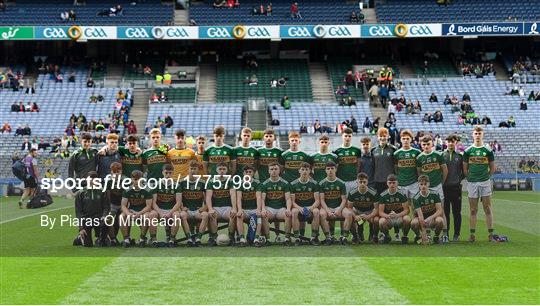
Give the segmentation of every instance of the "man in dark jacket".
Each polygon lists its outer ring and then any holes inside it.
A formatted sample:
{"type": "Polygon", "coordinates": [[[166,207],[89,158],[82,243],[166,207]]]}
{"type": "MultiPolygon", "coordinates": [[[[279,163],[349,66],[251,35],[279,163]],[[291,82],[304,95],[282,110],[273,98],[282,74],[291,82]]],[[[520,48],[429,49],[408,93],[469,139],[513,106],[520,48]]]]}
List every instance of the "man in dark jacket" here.
{"type": "Polygon", "coordinates": [[[379,195],[380,194],[387,189],[387,185],[386,181],[389,174],[394,174],[394,152],[397,150],[394,146],[388,143],[389,133],[388,129],[384,128],[380,128],[377,133],[379,144],[371,150],[371,154],[373,159],[375,188],[379,195]]]}
{"type": "Polygon", "coordinates": [[[71,178],[86,178],[90,171],[95,171],[97,167],[97,150],[91,148],[92,140],[92,136],[88,133],[83,133],[81,137],[81,148],[74,152],[69,161],[68,172],[68,176],[71,178]]]}
{"type": "Polygon", "coordinates": [[[99,177],[103,179],[109,174],[111,173],[111,164],[115,162],[121,162],[121,157],[118,148],[119,136],[116,134],[110,133],[112,134],[107,135],[106,142],[106,148],[101,150],[100,151],[97,157],[97,168],[99,177]]]}
{"type": "Polygon", "coordinates": [[[446,180],[443,185],[444,199],[444,210],[448,226],[450,225],[450,207],[452,210],[452,214],[454,222],[454,230],[453,241],[459,241],[461,222],[462,190],[461,181],[464,177],[463,172],[463,155],[455,150],[456,145],[459,141],[459,137],[453,133],[446,138],[447,148],[443,155],[446,164],[448,169],[448,174],[446,180]]]}
{"type": "MultiPolygon", "coordinates": [[[[75,240],[73,245],[82,245],[86,247],[93,247],[92,231],[93,229],[95,237],[97,237],[96,244],[98,246],[106,246],[107,227],[105,223],[105,218],[108,216],[110,207],[109,200],[106,193],[104,193],[99,189],[93,189],[96,185],[94,182],[90,181],[89,185],[84,189],[78,191],[75,196],[75,210],[78,221],[79,234],[75,240]]],[[[96,171],[90,171],[88,174],[88,178],[95,179],[99,177],[96,171]]]]}

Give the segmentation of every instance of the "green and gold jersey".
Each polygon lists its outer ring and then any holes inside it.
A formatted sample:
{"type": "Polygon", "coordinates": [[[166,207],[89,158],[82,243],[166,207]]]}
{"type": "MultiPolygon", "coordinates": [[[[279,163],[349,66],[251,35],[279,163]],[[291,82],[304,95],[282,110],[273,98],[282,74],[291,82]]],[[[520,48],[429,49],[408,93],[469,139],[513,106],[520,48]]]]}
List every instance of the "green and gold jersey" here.
{"type": "Polygon", "coordinates": [[[361,155],[361,150],[353,146],[347,147],[341,147],[334,151],[338,158],[338,162],[337,177],[343,181],[354,181],[357,179],[359,159],[361,155]]]}
{"type": "Polygon", "coordinates": [[[208,147],[204,152],[203,157],[203,161],[208,163],[208,167],[207,172],[208,175],[217,175],[217,168],[216,168],[219,163],[224,163],[228,165],[228,172],[230,175],[231,167],[231,161],[235,160],[235,154],[234,149],[230,146],[225,144],[219,147],[215,146],[208,147]]]}
{"type": "Polygon", "coordinates": [[[185,181],[181,182],[181,190],[182,202],[183,206],[187,208],[192,211],[200,209],[204,204],[205,197],[204,182],[200,181],[197,185],[195,182],[196,178],[193,178],[189,184],[185,181]]]}
{"type": "Polygon", "coordinates": [[[442,154],[436,151],[427,154],[423,152],[419,154],[416,160],[416,165],[420,170],[420,175],[427,175],[430,180],[430,186],[434,187],[442,183],[443,183],[443,172],[441,166],[445,164],[444,158],[442,154]]]}
{"type": "Polygon", "coordinates": [[[399,213],[403,211],[403,206],[402,204],[407,202],[408,200],[407,196],[400,192],[399,190],[392,194],[387,190],[386,190],[380,194],[379,201],[379,205],[384,205],[384,211],[387,215],[392,211],[399,213]]]}
{"type": "Polygon", "coordinates": [[[156,203],[159,208],[165,210],[170,210],[175,206],[176,202],[176,194],[181,192],[179,188],[175,188],[175,185],[173,184],[170,186],[165,186],[165,183],[162,184],[162,186],[158,185],[158,188],[152,189],[151,193],[156,195],[156,203]]]}
{"type": "Polygon", "coordinates": [[[265,194],[265,206],[277,209],[286,208],[286,193],[290,192],[290,185],[287,181],[280,177],[277,181],[272,181],[271,178],[267,179],[261,186],[260,189],[263,194],[265,194]]]}
{"type": "Polygon", "coordinates": [[[258,176],[260,182],[265,182],[270,177],[269,174],[268,166],[273,163],[277,163],[281,165],[283,164],[281,157],[283,151],[278,148],[271,148],[269,149],[265,147],[260,147],[262,148],[258,148],[259,157],[258,176]]]}
{"type": "Polygon", "coordinates": [[[367,191],[363,193],[357,188],[348,193],[348,201],[352,203],[353,207],[357,209],[360,212],[369,212],[373,210],[378,200],[378,195],[376,191],[368,186],[367,191]]]}
{"type": "Polygon", "coordinates": [[[398,182],[399,186],[408,186],[417,182],[417,173],[416,160],[417,156],[421,153],[418,149],[412,148],[406,151],[402,148],[394,152],[394,160],[397,168],[397,172],[398,182]]]}
{"type": "Polygon", "coordinates": [[[158,149],[151,148],[142,153],[143,162],[146,167],[147,175],[147,179],[153,178],[158,179],[163,177],[163,167],[167,162],[167,150],[165,146],[162,146],[158,149]]]}
{"type": "Polygon", "coordinates": [[[281,156],[284,164],[284,171],[282,177],[289,183],[300,177],[299,170],[303,162],[311,163],[311,159],[309,155],[304,152],[300,151],[294,151],[288,150],[283,152],[281,156]]]}
{"type": "Polygon", "coordinates": [[[441,200],[439,195],[435,192],[430,191],[425,197],[420,191],[413,198],[413,202],[415,210],[420,208],[422,212],[424,219],[432,215],[436,212],[436,204],[438,203],[442,205],[441,200]]]}
{"type": "Polygon", "coordinates": [[[252,210],[257,209],[257,200],[256,193],[261,190],[260,189],[260,185],[261,185],[259,181],[255,179],[252,179],[250,188],[244,188],[243,183],[240,189],[237,190],[241,192],[241,197],[242,209],[247,209],[252,210]]]}
{"type": "Polygon", "coordinates": [[[298,205],[302,207],[307,207],[313,205],[315,201],[315,193],[318,193],[319,189],[318,183],[313,179],[309,178],[306,182],[302,182],[300,178],[291,182],[291,196],[294,195],[294,202],[298,205]]]}
{"type": "Polygon", "coordinates": [[[468,164],[468,169],[467,182],[482,182],[490,180],[490,174],[489,163],[495,160],[494,155],[492,150],[485,146],[480,147],[470,146],[465,151],[463,155],[463,162],[468,164]]]}
{"type": "Polygon", "coordinates": [[[152,199],[152,194],[146,190],[142,189],[135,189],[134,187],[130,187],[130,189],[124,191],[121,198],[126,198],[128,201],[127,208],[136,212],[143,210],[146,206],[146,200],[152,199]]]}
{"type": "Polygon", "coordinates": [[[329,162],[333,162],[337,164],[338,162],[338,158],[336,154],[332,153],[325,153],[325,154],[318,152],[320,153],[313,154],[311,158],[312,159],[313,167],[313,178],[318,182],[322,181],[326,176],[326,164],[329,162]]]}
{"type": "Polygon", "coordinates": [[[123,147],[119,147],[118,151],[121,157],[122,171],[123,175],[130,178],[133,171],[138,170],[143,172],[143,163],[142,154],[135,153],[131,153],[127,148],[123,147]]]}
{"type": "Polygon", "coordinates": [[[236,175],[243,176],[243,171],[245,166],[252,166],[256,169],[256,163],[259,158],[259,152],[254,147],[249,147],[245,148],[240,146],[234,148],[234,154],[236,157],[236,175]]]}
{"type": "Polygon", "coordinates": [[[212,207],[232,207],[232,203],[231,194],[230,190],[232,189],[232,183],[230,179],[227,185],[227,179],[218,182],[218,179],[209,181],[207,186],[208,190],[212,190],[212,207]]]}
{"type": "Polygon", "coordinates": [[[338,208],[341,204],[342,200],[342,196],[347,194],[346,191],[346,187],[344,182],[337,177],[334,181],[330,181],[326,178],[319,183],[319,192],[324,195],[324,199],[326,204],[329,208],[338,208]]]}

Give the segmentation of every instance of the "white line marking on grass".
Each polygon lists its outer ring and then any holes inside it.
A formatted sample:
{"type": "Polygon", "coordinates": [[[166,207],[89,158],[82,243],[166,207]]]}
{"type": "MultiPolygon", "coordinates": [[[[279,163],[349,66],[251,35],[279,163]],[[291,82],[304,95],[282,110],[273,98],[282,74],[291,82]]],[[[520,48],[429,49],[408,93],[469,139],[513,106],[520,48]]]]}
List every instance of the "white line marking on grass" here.
{"type": "Polygon", "coordinates": [[[538,202],[523,201],[515,200],[511,200],[499,199],[495,198],[491,200],[494,201],[501,201],[513,203],[519,202],[518,203],[535,204],[540,204],[540,201],[538,202]]]}
{"type": "Polygon", "coordinates": [[[71,206],[67,206],[65,207],[61,207],[44,211],[39,211],[35,213],[30,214],[6,220],[0,222],[0,224],[2,224],[18,220],[29,217],[43,214],[47,213],[64,209],[69,208],[74,208],[71,206]]]}

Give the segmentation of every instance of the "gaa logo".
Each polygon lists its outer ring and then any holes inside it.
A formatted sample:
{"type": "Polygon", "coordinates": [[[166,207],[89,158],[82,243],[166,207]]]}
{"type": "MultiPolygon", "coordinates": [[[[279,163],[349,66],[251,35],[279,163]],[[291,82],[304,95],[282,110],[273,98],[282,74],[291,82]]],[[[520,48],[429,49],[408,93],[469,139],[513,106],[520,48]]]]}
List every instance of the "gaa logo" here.
{"type": "Polygon", "coordinates": [[[43,36],[46,38],[68,38],[68,36],[66,32],[63,28],[47,28],[43,29],[43,36]]]}
{"type": "Polygon", "coordinates": [[[107,38],[108,36],[104,29],[102,28],[88,28],[84,29],[84,34],[86,38],[107,38]]]}
{"type": "Polygon", "coordinates": [[[312,36],[310,30],[306,27],[290,27],[288,30],[288,35],[291,37],[310,37],[312,36]]]}
{"type": "Polygon", "coordinates": [[[166,31],[166,36],[172,38],[184,38],[189,36],[189,35],[185,29],[181,28],[168,28],[166,31]]]}
{"type": "Polygon", "coordinates": [[[130,27],[125,30],[125,36],[128,38],[150,38],[150,36],[146,30],[147,29],[141,28],[134,28],[130,27]]]}
{"type": "Polygon", "coordinates": [[[231,36],[230,32],[225,28],[217,27],[211,27],[207,29],[207,36],[211,38],[230,38],[231,36]]]}
{"type": "Polygon", "coordinates": [[[352,35],[348,28],[346,27],[329,27],[328,30],[328,35],[331,37],[348,37],[352,35]]]}
{"type": "Polygon", "coordinates": [[[247,32],[249,36],[254,37],[270,37],[270,33],[269,32],[266,28],[260,27],[250,27],[252,28],[248,28],[247,32]]]}
{"type": "Polygon", "coordinates": [[[392,31],[389,26],[372,26],[369,28],[369,32],[370,36],[381,36],[379,37],[386,36],[393,36],[393,35],[392,31]]]}
{"type": "Polygon", "coordinates": [[[411,26],[409,31],[411,35],[418,36],[426,36],[431,35],[433,34],[430,27],[426,25],[420,25],[416,26],[411,26]]]}

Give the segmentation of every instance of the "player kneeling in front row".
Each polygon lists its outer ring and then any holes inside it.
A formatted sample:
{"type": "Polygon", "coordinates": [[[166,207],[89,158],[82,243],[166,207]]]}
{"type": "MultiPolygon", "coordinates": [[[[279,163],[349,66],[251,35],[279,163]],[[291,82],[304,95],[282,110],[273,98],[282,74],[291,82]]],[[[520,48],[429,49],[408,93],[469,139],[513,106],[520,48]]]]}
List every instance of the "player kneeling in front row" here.
{"type": "Polygon", "coordinates": [[[226,177],[228,170],[228,165],[224,163],[220,163],[216,165],[217,175],[212,177],[208,183],[206,193],[206,203],[208,207],[210,236],[209,243],[210,246],[215,246],[217,236],[218,222],[227,222],[228,224],[229,245],[233,244],[235,240],[236,220],[236,193],[231,180],[226,177]]]}
{"type": "MultiPolygon", "coordinates": [[[[278,221],[279,222],[285,222],[285,231],[286,235],[285,242],[287,244],[291,242],[291,227],[292,205],[290,197],[290,184],[284,179],[280,177],[280,165],[276,163],[271,163],[268,167],[270,176],[261,186],[262,221],[263,225],[262,230],[267,240],[269,237],[270,222],[278,221]]],[[[276,234],[276,242],[280,242],[279,231],[276,234]]]]}
{"type": "Polygon", "coordinates": [[[202,234],[207,228],[209,218],[205,202],[205,198],[204,181],[198,181],[198,176],[203,166],[197,161],[190,161],[187,180],[181,182],[181,195],[182,208],[180,213],[180,217],[182,221],[182,227],[187,238],[189,246],[200,246],[202,234]],[[192,225],[198,226],[198,230],[195,234],[191,232],[192,225]]]}
{"type": "Polygon", "coordinates": [[[350,234],[350,230],[353,218],[353,212],[346,206],[347,202],[347,195],[345,183],[336,176],[337,166],[334,162],[329,162],[326,166],[327,177],[319,183],[320,202],[321,206],[320,213],[320,218],[321,226],[326,237],[325,244],[330,245],[335,241],[333,234],[333,230],[335,227],[335,221],[342,221],[340,243],[345,244],[347,243],[347,238],[350,234]]]}
{"type": "MultiPolygon", "coordinates": [[[[78,191],[75,196],[75,210],[78,221],[79,233],[73,244],[74,245],[82,245],[86,247],[91,247],[94,245],[92,237],[92,230],[94,231],[96,239],[96,246],[107,246],[107,238],[108,230],[104,220],[108,216],[109,210],[109,201],[106,193],[102,193],[100,189],[93,189],[94,185],[93,180],[90,180],[90,184],[83,189],[78,191]]],[[[95,180],[98,176],[97,171],[90,171],[87,176],[95,180]]]]}
{"type": "Polygon", "coordinates": [[[152,189],[153,199],[152,209],[157,213],[160,220],[164,219],[166,226],[170,231],[170,233],[167,238],[168,247],[176,247],[175,239],[179,229],[180,220],[181,196],[179,188],[176,188],[176,183],[173,177],[174,167],[170,164],[165,164],[162,171],[163,177],[159,182],[158,186],[153,191],[152,189]]]}
{"type": "Polygon", "coordinates": [[[304,162],[299,169],[300,177],[292,182],[291,181],[292,222],[293,235],[297,244],[300,244],[299,234],[300,222],[311,222],[312,236],[309,242],[313,245],[319,245],[319,240],[318,239],[320,218],[319,209],[319,187],[316,181],[310,177],[311,169],[311,164],[304,162]]]}
{"type": "Polygon", "coordinates": [[[431,228],[435,230],[435,237],[438,237],[442,230],[444,225],[443,212],[440,196],[435,192],[429,189],[430,184],[429,177],[425,175],[421,175],[418,179],[419,187],[420,191],[414,196],[413,200],[415,211],[417,216],[412,220],[411,225],[412,229],[416,233],[415,242],[416,244],[420,238],[420,233],[423,244],[427,243],[431,240],[430,233],[431,228]]]}
{"type": "Polygon", "coordinates": [[[403,230],[403,234],[401,238],[402,244],[408,244],[408,234],[410,227],[409,205],[407,196],[398,190],[397,176],[393,174],[389,174],[387,180],[388,189],[381,194],[379,200],[379,228],[381,232],[379,239],[379,243],[388,243],[392,240],[388,232],[392,228],[399,230],[401,227],[403,230]]]}
{"type": "Polygon", "coordinates": [[[130,247],[131,245],[130,230],[133,223],[138,224],[141,231],[138,245],[143,248],[147,243],[147,232],[150,231],[151,240],[152,246],[157,246],[157,242],[156,238],[157,228],[152,220],[156,220],[158,216],[157,212],[152,209],[152,197],[151,193],[144,189],[140,188],[139,181],[143,175],[142,171],[136,170],[131,174],[132,186],[122,194],[121,209],[122,213],[120,217],[120,228],[124,239],[123,243],[124,247],[130,247]]]}
{"type": "MultiPolygon", "coordinates": [[[[363,224],[367,221],[372,229],[373,230],[369,232],[373,235],[368,239],[377,244],[377,235],[379,226],[378,207],[378,196],[376,191],[368,186],[368,180],[369,178],[367,174],[362,172],[357,175],[357,187],[349,192],[348,197],[348,201],[349,207],[352,207],[354,217],[353,228],[355,229],[354,233],[363,233],[363,230],[359,230],[359,227],[363,227],[363,224]]],[[[353,242],[356,243],[363,241],[363,237],[354,237],[353,233],[353,242]]]]}
{"type": "Polygon", "coordinates": [[[243,167],[243,175],[249,177],[249,181],[245,181],[236,192],[237,224],[237,229],[239,236],[239,245],[242,246],[246,245],[246,240],[244,236],[244,223],[248,223],[248,236],[253,243],[258,246],[261,242],[260,236],[261,232],[262,220],[256,220],[261,218],[261,198],[260,185],[259,181],[253,178],[256,169],[250,165],[248,165],[243,167]]]}

